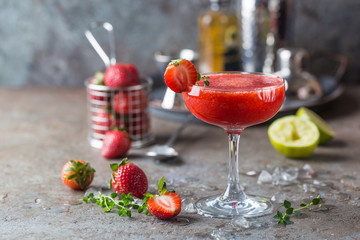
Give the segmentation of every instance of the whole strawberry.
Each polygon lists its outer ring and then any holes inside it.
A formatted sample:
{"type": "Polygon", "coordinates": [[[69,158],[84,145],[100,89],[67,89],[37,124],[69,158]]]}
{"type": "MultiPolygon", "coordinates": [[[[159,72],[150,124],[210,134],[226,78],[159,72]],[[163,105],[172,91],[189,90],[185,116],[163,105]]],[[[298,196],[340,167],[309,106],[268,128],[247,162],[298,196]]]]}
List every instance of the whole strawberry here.
{"type": "Polygon", "coordinates": [[[111,164],[110,166],[113,171],[112,177],[110,185],[114,190],[116,192],[120,195],[123,193],[127,194],[130,193],[134,196],[142,199],[148,188],[148,182],[147,178],[145,174],[139,167],[134,164],[130,163],[128,159],[124,158],[120,164],[111,164]]]}
{"type": "Polygon", "coordinates": [[[117,93],[113,98],[112,104],[113,108],[117,113],[121,114],[126,115],[134,113],[138,113],[142,111],[147,108],[148,104],[148,100],[147,96],[143,90],[141,89],[135,89],[137,90],[125,91],[118,91],[117,93]]]}
{"type": "Polygon", "coordinates": [[[135,138],[144,135],[149,132],[150,126],[150,119],[149,114],[148,112],[142,111],[142,112],[129,115],[128,114],[128,118],[124,120],[124,126],[129,135],[135,138]]]}
{"type": "Polygon", "coordinates": [[[162,177],[159,182],[158,184],[159,190],[159,194],[161,195],[156,195],[154,196],[150,194],[145,194],[145,198],[149,198],[147,202],[148,209],[152,215],[164,220],[167,219],[177,216],[180,213],[181,209],[181,199],[179,195],[173,191],[167,192],[166,185],[164,181],[164,177],[162,177]]]}
{"type": "Polygon", "coordinates": [[[104,81],[105,85],[111,88],[119,88],[126,87],[131,85],[131,81],[132,79],[127,69],[123,64],[117,63],[117,64],[109,66],[106,70],[104,74],[104,81]]]}
{"type": "Polygon", "coordinates": [[[102,86],[106,85],[104,83],[104,74],[101,72],[96,72],[93,78],[90,79],[89,84],[89,97],[94,100],[104,101],[108,101],[110,98],[109,94],[107,92],[93,89],[93,87],[92,85],[102,86]]]}
{"type": "MultiPolygon", "coordinates": [[[[116,127],[121,125],[120,117],[116,114],[112,114],[111,109],[108,107],[101,106],[103,107],[98,108],[98,112],[94,115],[92,128],[93,128],[95,133],[103,135],[109,130],[113,127],[116,127]]],[[[99,137],[100,136],[96,137],[99,138],[103,139],[103,136],[99,137]]]]}
{"type": "Polygon", "coordinates": [[[64,184],[71,188],[75,190],[84,189],[88,186],[90,185],[93,180],[95,171],[90,165],[90,164],[82,160],[75,159],[67,162],[65,164],[62,169],[61,177],[64,184]]]}
{"type": "Polygon", "coordinates": [[[104,137],[101,149],[100,151],[103,157],[109,159],[120,157],[126,155],[129,150],[131,147],[131,140],[130,138],[125,131],[119,130],[115,128],[114,129],[114,130],[107,131],[104,137]]]}
{"type": "Polygon", "coordinates": [[[134,65],[130,63],[126,63],[125,65],[124,63],[124,67],[128,70],[129,75],[131,79],[131,85],[139,85],[141,83],[139,74],[137,69],[134,65]]]}

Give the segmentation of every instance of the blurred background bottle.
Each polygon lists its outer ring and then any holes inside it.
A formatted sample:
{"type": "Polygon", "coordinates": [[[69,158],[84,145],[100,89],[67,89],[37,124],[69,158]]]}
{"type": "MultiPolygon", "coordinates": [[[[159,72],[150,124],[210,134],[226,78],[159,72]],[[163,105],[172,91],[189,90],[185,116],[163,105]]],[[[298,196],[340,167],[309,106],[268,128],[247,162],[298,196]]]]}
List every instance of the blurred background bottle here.
{"type": "Polygon", "coordinates": [[[283,47],[287,47],[291,44],[293,20],[292,7],[292,0],[237,0],[237,10],[239,22],[239,32],[241,32],[242,66],[243,70],[251,72],[260,72],[273,73],[276,67],[276,53],[279,48],[283,47]]]}
{"type": "Polygon", "coordinates": [[[209,7],[206,12],[199,16],[198,21],[198,37],[199,41],[198,50],[198,67],[200,72],[232,71],[236,70],[240,70],[239,37],[238,18],[235,10],[234,9],[234,4],[232,0],[209,0],[209,7]]]}

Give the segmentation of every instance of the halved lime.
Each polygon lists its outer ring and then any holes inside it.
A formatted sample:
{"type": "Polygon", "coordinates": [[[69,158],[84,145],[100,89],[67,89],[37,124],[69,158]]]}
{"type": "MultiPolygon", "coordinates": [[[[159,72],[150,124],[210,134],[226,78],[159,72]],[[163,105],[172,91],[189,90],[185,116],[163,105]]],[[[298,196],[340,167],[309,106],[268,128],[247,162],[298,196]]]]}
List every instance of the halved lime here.
{"type": "Polygon", "coordinates": [[[292,115],[277,119],[270,125],[268,130],[268,134],[270,141],[276,150],[280,153],[290,158],[304,158],[309,156],[315,149],[319,142],[320,136],[319,131],[315,124],[308,120],[292,115]]]}
{"type": "Polygon", "coordinates": [[[332,139],[335,135],[335,133],[333,129],[318,115],[314,112],[309,109],[305,108],[306,107],[300,107],[296,113],[296,116],[312,121],[318,128],[320,133],[320,144],[326,143],[327,142],[332,139]]]}

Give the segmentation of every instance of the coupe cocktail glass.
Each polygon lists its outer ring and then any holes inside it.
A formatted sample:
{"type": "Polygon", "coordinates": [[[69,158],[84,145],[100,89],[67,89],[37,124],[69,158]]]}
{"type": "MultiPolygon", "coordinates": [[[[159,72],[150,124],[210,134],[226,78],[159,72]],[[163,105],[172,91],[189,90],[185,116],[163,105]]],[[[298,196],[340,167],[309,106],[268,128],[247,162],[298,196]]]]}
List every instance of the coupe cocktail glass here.
{"type": "Polygon", "coordinates": [[[183,92],[184,102],[189,110],[194,116],[203,121],[223,128],[227,133],[229,141],[229,164],[228,183],[225,192],[219,196],[212,196],[201,199],[195,204],[199,214],[212,217],[231,218],[238,216],[251,217],[264,215],[272,212],[272,205],[270,201],[266,199],[257,197],[249,197],[243,192],[240,185],[238,167],[238,151],[240,135],[244,128],[264,122],[273,117],[279,110],[283,103],[285,96],[285,85],[283,79],[273,75],[258,73],[230,72],[219,72],[213,73],[201,74],[209,78],[210,85],[204,87],[204,80],[201,80],[198,85],[193,85],[190,92],[183,92]]]}

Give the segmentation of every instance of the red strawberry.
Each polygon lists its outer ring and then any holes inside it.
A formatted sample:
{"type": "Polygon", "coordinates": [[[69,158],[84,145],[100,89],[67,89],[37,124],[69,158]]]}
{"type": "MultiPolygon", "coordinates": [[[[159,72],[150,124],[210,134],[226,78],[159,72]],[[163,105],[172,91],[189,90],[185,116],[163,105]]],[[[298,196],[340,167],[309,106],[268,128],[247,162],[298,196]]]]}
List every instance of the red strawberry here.
{"type": "Polygon", "coordinates": [[[186,92],[190,91],[190,86],[194,85],[197,82],[198,78],[198,74],[196,68],[190,61],[183,59],[178,59],[170,62],[165,71],[164,77],[166,85],[172,90],[177,93],[186,92]]]}
{"type": "Polygon", "coordinates": [[[101,107],[95,115],[94,114],[93,121],[93,126],[94,132],[100,134],[104,134],[113,127],[119,127],[120,125],[120,118],[114,114],[111,113],[111,109],[110,109],[106,107],[101,107]]]}
{"type": "Polygon", "coordinates": [[[83,189],[90,185],[94,177],[95,170],[90,166],[90,164],[82,160],[74,159],[76,160],[71,160],[66,163],[65,164],[62,169],[61,177],[64,184],[74,190],[83,189]]]}
{"type": "Polygon", "coordinates": [[[127,69],[123,64],[117,63],[117,64],[109,66],[106,70],[104,74],[104,81],[105,85],[111,88],[118,88],[130,86],[132,78],[128,75],[130,75],[127,69]]]}
{"type": "Polygon", "coordinates": [[[113,173],[111,181],[111,185],[115,192],[116,192],[120,195],[123,193],[127,194],[130,193],[134,196],[139,198],[143,198],[143,196],[146,192],[148,188],[148,182],[147,178],[145,174],[139,167],[134,164],[130,163],[128,159],[124,158],[119,165],[115,163],[110,165],[113,171],[113,173]]]}
{"type": "Polygon", "coordinates": [[[89,82],[90,86],[89,91],[89,95],[91,99],[102,101],[109,100],[110,98],[109,94],[107,92],[93,89],[91,89],[91,85],[94,85],[105,86],[103,76],[105,75],[101,72],[96,72],[93,78],[91,78],[89,82]]]}
{"type": "Polygon", "coordinates": [[[100,151],[103,157],[109,159],[120,157],[126,155],[129,150],[131,147],[131,140],[127,134],[123,131],[115,129],[116,130],[113,130],[107,131],[103,140],[102,147],[100,151]]]}
{"type": "Polygon", "coordinates": [[[139,113],[133,114],[127,117],[124,122],[124,126],[129,135],[136,138],[139,135],[143,135],[147,133],[149,131],[150,127],[150,118],[148,113],[146,112],[143,112],[139,113]]]}
{"type": "Polygon", "coordinates": [[[134,113],[138,113],[142,111],[146,108],[148,104],[148,100],[146,95],[142,89],[138,89],[136,90],[124,91],[120,91],[114,96],[112,104],[115,111],[120,114],[125,115],[131,114],[134,113]]]}
{"type": "Polygon", "coordinates": [[[164,181],[164,177],[162,177],[159,182],[159,191],[160,195],[152,196],[151,194],[147,194],[144,196],[149,197],[150,197],[148,201],[147,200],[148,209],[152,215],[153,215],[161,219],[168,219],[176,216],[180,213],[181,209],[181,200],[180,196],[173,191],[171,192],[167,192],[166,188],[166,184],[164,181]]]}
{"type": "Polygon", "coordinates": [[[105,85],[104,82],[104,73],[100,72],[96,72],[94,75],[94,76],[90,81],[91,84],[99,85],[103,86],[105,85]]]}
{"type": "Polygon", "coordinates": [[[124,67],[128,70],[129,75],[131,79],[131,85],[139,85],[141,83],[139,74],[137,69],[133,64],[127,63],[123,65],[125,66],[124,67]]]}

